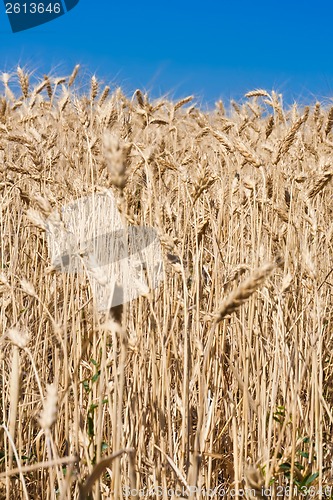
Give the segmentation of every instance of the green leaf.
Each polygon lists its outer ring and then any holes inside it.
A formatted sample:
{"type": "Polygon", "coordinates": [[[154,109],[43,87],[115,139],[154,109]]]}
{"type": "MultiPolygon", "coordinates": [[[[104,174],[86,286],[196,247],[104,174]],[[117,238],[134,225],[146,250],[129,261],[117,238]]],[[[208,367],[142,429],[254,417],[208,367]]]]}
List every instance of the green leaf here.
{"type": "Polygon", "coordinates": [[[309,476],[306,480],[304,484],[305,486],[309,485],[319,476],[319,472],[317,472],[309,476]]]}
{"type": "Polygon", "coordinates": [[[88,429],[88,435],[89,437],[93,437],[94,435],[94,425],[93,418],[90,416],[87,417],[88,429]]]}
{"type": "Polygon", "coordinates": [[[287,470],[289,471],[291,467],[290,463],[286,463],[288,462],[280,464],[280,469],[283,470],[287,471],[287,470]]]}
{"type": "Polygon", "coordinates": [[[84,380],[82,383],[84,388],[86,392],[89,392],[90,391],[89,384],[87,380],[84,380]]]}
{"type": "Polygon", "coordinates": [[[98,403],[92,403],[89,408],[88,412],[89,414],[93,414],[95,409],[98,408],[98,403]]]}
{"type": "Polygon", "coordinates": [[[101,447],[101,451],[105,451],[108,450],[109,446],[108,447],[108,443],[104,442],[102,442],[101,447]]]}
{"type": "Polygon", "coordinates": [[[100,373],[100,369],[96,374],[93,375],[92,379],[91,379],[93,383],[97,381],[99,377],[101,372],[100,373]]]}

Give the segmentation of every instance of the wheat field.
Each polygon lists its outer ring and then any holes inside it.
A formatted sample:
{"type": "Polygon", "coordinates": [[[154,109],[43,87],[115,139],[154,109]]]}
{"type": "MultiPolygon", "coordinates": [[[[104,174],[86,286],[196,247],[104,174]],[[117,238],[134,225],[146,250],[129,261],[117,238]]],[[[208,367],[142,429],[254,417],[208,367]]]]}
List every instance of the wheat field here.
{"type": "Polygon", "coordinates": [[[1,261],[0,280],[1,368],[0,497],[4,499],[243,498],[333,498],[333,318],[332,314],[333,258],[333,107],[321,104],[284,106],[281,94],[258,89],[248,93],[240,103],[218,101],[214,110],[203,112],[192,96],[176,102],[168,98],[153,100],[139,90],[127,98],[120,89],[103,86],[94,75],[83,85],[78,65],[68,78],[47,76],[33,83],[29,72],[19,67],[14,74],[2,73],[0,88],[0,125],[1,261]],[[51,265],[47,248],[46,219],[55,212],[61,220],[61,209],[67,202],[111,188],[124,224],[156,228],[163,249],[164,274],[161,286],[113,311],[98,313],[86,274],[64,274],[51,265]]]}

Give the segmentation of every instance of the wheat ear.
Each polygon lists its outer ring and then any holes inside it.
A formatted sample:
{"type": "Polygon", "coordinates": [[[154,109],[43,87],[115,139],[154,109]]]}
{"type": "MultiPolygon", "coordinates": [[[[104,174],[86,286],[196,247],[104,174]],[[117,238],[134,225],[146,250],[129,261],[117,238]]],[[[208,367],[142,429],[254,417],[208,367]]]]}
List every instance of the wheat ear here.
{"type": "Polygon", "coordinates": [[[272,272],[277,265],[273,263],[269,263],[256,270],[246,279],[227,297],[223,301],[218,311],[213,315],[216,322],[221,321],[225,316],[230,314],[236,310],[245,303],[248,298],[263,284],[266,279],[272,272]]]}

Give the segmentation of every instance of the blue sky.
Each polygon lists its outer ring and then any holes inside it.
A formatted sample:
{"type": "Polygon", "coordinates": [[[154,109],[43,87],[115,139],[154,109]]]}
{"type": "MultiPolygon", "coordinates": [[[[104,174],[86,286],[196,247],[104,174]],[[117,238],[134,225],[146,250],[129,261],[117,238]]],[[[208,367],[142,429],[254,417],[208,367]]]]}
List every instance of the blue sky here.
{"type": "Polygon", "coordinates": [[[13,34],[2,3],[0,3],[0,71],[11,71],[19,64],[33,70],[39,75],[51,72],[55,75],[69,74],[76,63],[81,63],[87,76],[95,74],[106,83],[122,86],[128,95],[137,88],[150,91],[154,97],[166,94],[175,99],[194,93],[201,104],[211,106],[218,98],[239,100],[248,90],[261,87],[283,93],[286,101],[312,102],[317,98],[327,103],[333,95],[333,1],[321,1],[316,2],[284,0],[249,1],[239,0],[206,0],[201,2],[175,1],[97,1],[81,0],[75,8],[62,17],[36,28],[13,34]]]}

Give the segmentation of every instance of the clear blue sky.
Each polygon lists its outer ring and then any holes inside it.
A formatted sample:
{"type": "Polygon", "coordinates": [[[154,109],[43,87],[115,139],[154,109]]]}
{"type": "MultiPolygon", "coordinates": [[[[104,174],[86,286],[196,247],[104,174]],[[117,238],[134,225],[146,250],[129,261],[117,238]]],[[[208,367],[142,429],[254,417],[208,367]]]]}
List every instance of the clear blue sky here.
{"type": "Polygon", "coordinates": [[[154,97],[167,93],[175,99],[194,93],[200,103],[212,105],[219,97],[240,99],[248,90],[260,87],[281,91],[287,100],[313,101],[317,98],[326,101],[333,96],[333,2],[325,0],[316,2],[285,0],[248,1],[242,0],[207,0],[190,2],[179,0],[133,1],[81,0],[77,6],[62,17],[36,28],[12,34],[2,1],[0,5],[0,71],[11,71],[19,64],[35,70],[40,75],[46,72],[61,75],[70,73],[73,66],[80,62],[87,75],[95,74],[105,82],[121,85],[127,94],[138,88],[150,91],[154,97]]]}

